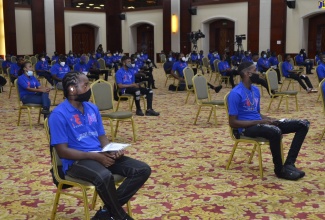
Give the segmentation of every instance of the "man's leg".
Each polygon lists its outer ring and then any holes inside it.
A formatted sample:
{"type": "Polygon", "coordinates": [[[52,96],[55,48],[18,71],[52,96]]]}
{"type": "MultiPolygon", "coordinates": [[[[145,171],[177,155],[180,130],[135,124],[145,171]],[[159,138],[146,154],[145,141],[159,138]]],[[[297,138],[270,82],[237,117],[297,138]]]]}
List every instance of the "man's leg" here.
{"type": "Polygon", "coordinates": [[[225,75],[229,76],[229,81],[233,89],[235,86],[233,76],[233,72],[231,71],[229,71],[225,73],[227,74],[225,75]]]}
{"type": "Polygon", "coordinates": [[[53,86],[54,85],[52,77],[50,73],[48,72],[38,72],[36,73],[40,76],[42,76],[53,86]]]}
{"type": "Polygon", "coordinates": [[[308,88],[313,88],[313,86],[310,81],[308,76],[305,76],[301,75],[300,78],[305,81],[306,85],[307,83],[308,88]]]}
{"type": "Polygon", "coordinates": [[[282,166],[281,149],[281,144],[282,134],[281,130],[277,127],[272,125],[263,124],[259,124],[245,129],[246,130],[242,133],[246,136],[255,138],[256,137],[262,137],[268,139],[270,144],[270,149],[272,154],[274,166],[274,171],[276,174],[281,172],[283,165],[282,166]]]}
{"type": "Polygon", "coordinates": [[[159,112],[155,112],[152,107],[153,96],[153,92],[152,90],[148,88],[143,88],[141,87],[139,88],[142,95],[146,95],[147,102],[147,106],[146,115],[149,116],[159,116],[160,114],[159,112]]]}
{"type": "Polygon", "coordinates": [[[118,174],[122,176],[127,177],[126,178],[117,190],[118,200],[121,206],[128,202],[131,198],[143,185],[149,177],[151,173],[151,168],[145,163],[131,158],[124,156],[117,160],[114,165],[110,166],[108,169],[114,174],[118,174]]]}
{"type": "Polygon", "coordinates": [[[87,181],[92,183],[96,188],[98,194],[104,203],[106,207],[116,218],[121,219],[126,219],[128,216],[120,204],[117,192],[115,186],[114,178],[110,170],[98,162],[94,160],[81,160],[75,162],[70,168],[67,172],[69,176],[87,181]]]}
{"type": "Polygon", "coordinates": [[[299,82],[300,86],[305,90],[307,91],[307,87],[306,86],[298,75],[294,73],[290,73],[292,74],[289,74],[289,78],[291,78],[299,82]]]}
{"type": "Polygon", "coordinates": [[[138,88],[126,88],[125,93],[134,95],[134,99],[136,107],[136,114],[140,116],[144,116],[144,115],[141,109],[140,100],[141,92],[140,94],[140,89],[138,88]]]}

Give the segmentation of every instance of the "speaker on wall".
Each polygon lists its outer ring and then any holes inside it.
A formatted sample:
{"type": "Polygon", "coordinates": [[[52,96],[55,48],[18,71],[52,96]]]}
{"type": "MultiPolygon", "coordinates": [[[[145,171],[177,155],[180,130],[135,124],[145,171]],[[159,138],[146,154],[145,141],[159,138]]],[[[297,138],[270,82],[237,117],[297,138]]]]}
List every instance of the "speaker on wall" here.
{"type": "Polygon", "coordinates": [[[193,7],[190,7],[188,10],[191,15],[197,15],[197,8],[193,7]]]}
{"type": "Polygon", "coordinates": [[[120,13],[122,14],[119,14],[119,18],[122,20],[126,20],[126,17],[124,13],[120,13]]]}
{"type": "Polygon", "coordinates": [[[286,0],[287,6],[292,9],[296,8],[295,7],[296,0],[286,0]]]}

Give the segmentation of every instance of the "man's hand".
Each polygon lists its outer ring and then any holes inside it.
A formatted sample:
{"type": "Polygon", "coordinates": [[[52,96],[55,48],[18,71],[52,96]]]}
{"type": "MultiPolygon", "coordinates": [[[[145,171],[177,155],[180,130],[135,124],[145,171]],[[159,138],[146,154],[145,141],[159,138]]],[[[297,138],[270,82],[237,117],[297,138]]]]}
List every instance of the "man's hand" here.
{"type": "Polygon", "coordinates": [[[97,154],[95,158],[96,161],[100,162],[103,166],[108,167],[114,164],[115,162],[115,154],[113,153],[103,152],[99,152],[101,153],[95,153],[97,154]]]}
{"type": "Polygon", "coordinates": [[[116,151],[114,157],[115,155],[115,160],[121,158],[123,155],[124,157],[124,150],[119,150],[121,151],[116,151]]]}
{"type": "Polygon", "coordinates": [[[140,88],[139,84],[135,83],[131,84],[132,86],[132,87],[136,88],[140,88]]]}
{"type": "Polygon", "coordinates": [[[274,121],[268,118],[267,118],[260,120],[259,124],[272,124],[274,121]]]}

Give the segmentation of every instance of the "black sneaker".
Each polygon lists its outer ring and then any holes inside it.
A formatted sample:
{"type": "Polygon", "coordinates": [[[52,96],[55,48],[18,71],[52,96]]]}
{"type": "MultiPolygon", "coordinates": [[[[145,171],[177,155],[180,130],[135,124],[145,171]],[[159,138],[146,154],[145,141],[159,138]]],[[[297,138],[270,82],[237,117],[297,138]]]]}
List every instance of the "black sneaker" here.
{"type": "Polygon", "coordinates": [[[219,93],[222,88],[222,85],[220,85],[214,88],[214,89],[216,93],[219,93]]]}
{"type": "Polygon", "coordinates": [[[278,178],[280,178],[288,180],[299,180],[297,179],[301,178],[299,173],[295,171],[290,170],[286,167],[288,166],[284,166],[280,172],[277,172],[275,173],[278,178]]]}
{"type": "Polygon", "coordinates": [[[50,110],[46,109],[42,109],[41,112],[41,114],[48,115],[51,113],[50,110]]]}
{"type": "Polygon", "coordinates": [[[144,114],[141,109],[137,109],[139,110],[136,110],[136,115],[140,116],[144,116],[144,114]]]}
{"type": "Polygon", "coordinates": [[[114,219],[110,213],[109,212],[109,211],[104,208],[103,207],[103,210],[101,206],[100,209],[96,212],[95,216],[92,217],[91,220],[114,220],[114,219]]]}
{"type": "Polygon", "coordinates": [[[289,170],[294,171],[300,174],[300,178],[304,177],[305,176],[305,172],[300,170],[295,167],[295,165],[285,165],[286,169],[289,170]]]}
{"type": "Polygon", "coordinates": [[[155,112],[153,109],[150,109],[146,110],[146,116],[158,116],[161,114],[159,112],[155,112]]]}

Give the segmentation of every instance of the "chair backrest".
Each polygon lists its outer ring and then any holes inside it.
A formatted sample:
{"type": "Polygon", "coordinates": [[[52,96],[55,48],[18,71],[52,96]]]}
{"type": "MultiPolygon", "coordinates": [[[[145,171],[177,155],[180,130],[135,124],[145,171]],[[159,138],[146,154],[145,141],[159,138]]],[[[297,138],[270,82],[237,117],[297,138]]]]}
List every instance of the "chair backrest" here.
{"type": "Polygon", "coordinates": [[[281,53],[280,55],[279,53],[277,57],[279,62],[282,62],[283,61],[281,53]]]}
{"type": "Polygon", "coordinates": [[[56,62],[56,60],[52,60],[51,62],[51,66],[53,66],[56,62]]]}
{"type": "Polygon", "coordinates": [[[224,97],[225,108],[226,112],[226,117],[228,121],[228,125],[231,138],[234,140],[236,140],[236,138],[233,131],[233,128],[230,127],[229,122],[229,110],[228,103],[228,99],[230,92],[228,92],[224,97]]]}
{"type": "Polygon", "coordinates": [[[219,73],[219,70],[218,65],[220,61],[217,59],[216,58],[213,62],[214,67],[215,71],[215,72],[219,73]]]}
{"type": "Polygon", "coordinates": [[[109,110],[113,109],[114,111],[113,98],[113,90],[111,84],[105,80],[99,79],[92,83],[90,87],[91,87],[92,95],[92,99],[94,103],[95,104],[96,104],[100,111],[101,110],[109,110]]]}
{"type": "Polygon", "coordinates": [[[203,66],[207,68],[208,68],[209,64],[209,61],[207,57],[203,57],[202,60],[203,66]]]}
{"type": "Polygon", "coordinates": [[[194,76],[192,80],[193,80],[193,85],[196,97],[197,104],[198,102],[199,104],[202,100],[207,99],[209,102],[210,100],[210,98],[208,90],[207,81],[205,77],[201,74],[198,74],[194,76]]]}
{"type": "Polygon", "coordinates": [[[293,58],[295,59],[291,58],[290,57],[290,62],[292,66],[295,66],[296,61],[295,63],[296,57],[293,58]]]}
{"type": "Polygon", "coordinates": [[[283,72],[282,65],[283,67],[283,62],[279,62],[278,66],[280,73],[281,76],[284,77],[283,72]]]}
{"type": "Polygon", "coordinates": [[[160,57],[160,61],[161,63],[165,63],[166,61],[166,55],[165,54],[161,54],[160,57]]]}
{"type": "Polygon", "coordinates": [[[16,56],[11,56],[11,62],[13,63],[17,63],[17,61],[16,56]]]}
{"type": "Polygon", "coordinates": [[[30,60],[32,64],[36,64],[37,62],[37,58],[35,56],[31,56],[33,57],[30,57],[30,60]]]}
{"type": "Polygon", "coordinates": [[[184,76],[187,89],[189,89],[189,86],[192,86],[193,84],[192,78],[194,77],[194,72],[192,68],[188,67],[187,67],[183,69],[183,74],[184,76]]]}
{"type": "Polygon", "coordinates": [[[14,84],[16,90],[17,96],[17,102],[19,108],[21,106],[21,102],[19,90],[18,85],[18,79],[15,79],[14,84]]]}
{"type": "Polygon", "coordinates": [[[98,60],[99,66],[100,64],[100,69],[106,69],[105,60],[101,58],[99,58],[98,60]]]}
{"type": "Polygon", "coordinates": [[[276,71],[271,68],[266,72],[266,77],[268,85],[270,95],[272,90],[274,91],[278,91],[278,82],[277,75],[276,71]]]}
{"type": "Polygon", "coordinates": [[[324,89],[325,91],[325,77],[319,84],[319,92],[320,92],[322,97],[323,111],[325,114],[325,96],[324,91],[325,93],[324,89]]]}
{"type": "Polygon", "coordinates": [[[30,56],[28,55],[24,55],[24,59],[25,61],[30,60],[30,56]]]}

